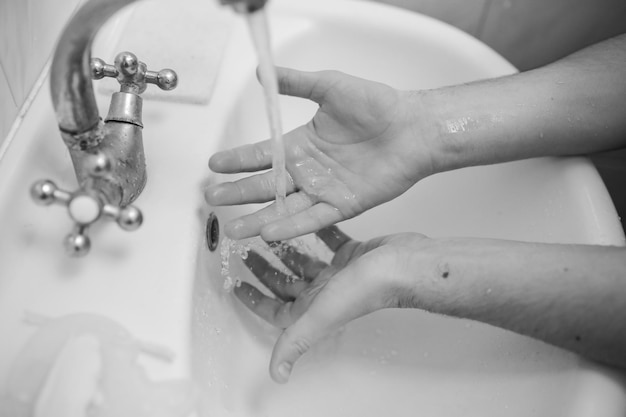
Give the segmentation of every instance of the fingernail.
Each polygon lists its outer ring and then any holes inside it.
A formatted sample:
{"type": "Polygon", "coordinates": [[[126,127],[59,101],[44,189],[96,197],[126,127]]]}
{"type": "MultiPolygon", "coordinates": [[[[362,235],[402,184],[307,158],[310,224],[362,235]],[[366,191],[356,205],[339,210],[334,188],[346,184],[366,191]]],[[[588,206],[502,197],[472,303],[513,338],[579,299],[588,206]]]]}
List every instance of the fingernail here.
{"type": "Polygon", "coordinates": [[[208,164],[211,169],[218,172],[223,169],[231,165],[236,162],[232,155],[226,151],[222,151],[224,152],[219,152],[213,155],[209,160],[208,164]]]}
{"type": "Polygon", "coordinates": [[[279,375],[285,383],[288,379],[289,379],[292,368],[291,364],[287,362],[284,362],[279,365],[277,370],[279,375]]]}
{"type": "Polygon", "coordinates": [[[222,195],[222,188],[217,185],[213,185],[208,187],[205,190],[205,199],[209,204],[213,204],[219,201],[220,195],[221,193],[222,195]]]}

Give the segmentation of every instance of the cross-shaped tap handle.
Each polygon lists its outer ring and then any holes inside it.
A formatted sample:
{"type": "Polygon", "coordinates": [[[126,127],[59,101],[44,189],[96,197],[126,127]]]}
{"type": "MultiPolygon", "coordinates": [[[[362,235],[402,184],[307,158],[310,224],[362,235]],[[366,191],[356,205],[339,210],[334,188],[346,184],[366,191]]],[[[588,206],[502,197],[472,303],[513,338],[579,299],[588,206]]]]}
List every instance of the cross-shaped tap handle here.
{"type": "Polygon", "coordinates": [[[144,92],[148,84],[154,84],[163,90],[167,91],[172,90],[177,87],[178,79],[176,72],[170,69],[163,69],[157,72],[147,70],[146,64],[138,60],[137,56],[130,52],[121,52],[116,57],[113,65],[108,64],[100,58],[91,58],[92,79],[97,80],[107,77],[116,78],[121,86],[121,91],[139,94],[144,92]]]}
{"type": "MultiPolygon", "coordinates": [[[[74,230],[66,237],[64,242],[67,253],[71,256],[77,257],[86,255],[90,249],[91,243],[87,233],[89,226],[104,217],[112,218],[123,229],[129,231],[135,230],[141,226],[143,219],[141,211],[135,207],[130,205],[123,207],[119,207],[106,203],[96,191],[82,188],[73,192],[69,192],[58,188],[54,182],[46,179],[35,182],[31,188],[31,196],[37,204],[48,206],[54,204],[58,204],[67,207],[68,213],[74,224],[74,230]]],[[[94,177],[105,175],[107,171],[108,161],[104,155],[93,155],[94,160],[92,171],[94,177]]]]}

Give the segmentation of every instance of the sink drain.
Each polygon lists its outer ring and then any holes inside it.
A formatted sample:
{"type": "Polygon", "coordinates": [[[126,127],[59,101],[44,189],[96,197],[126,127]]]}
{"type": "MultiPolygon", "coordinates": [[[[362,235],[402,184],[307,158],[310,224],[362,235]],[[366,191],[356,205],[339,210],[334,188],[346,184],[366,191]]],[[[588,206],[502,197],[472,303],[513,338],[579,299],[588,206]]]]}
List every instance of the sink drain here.
{"type": "Polygon", "coordinates": [[[207,247],[212,252],[216,250],[219,244],[220,231],[219,230],[219,222],[217,216],[212,212],[209,216],[207,220],[205,231],[207,247]]]}

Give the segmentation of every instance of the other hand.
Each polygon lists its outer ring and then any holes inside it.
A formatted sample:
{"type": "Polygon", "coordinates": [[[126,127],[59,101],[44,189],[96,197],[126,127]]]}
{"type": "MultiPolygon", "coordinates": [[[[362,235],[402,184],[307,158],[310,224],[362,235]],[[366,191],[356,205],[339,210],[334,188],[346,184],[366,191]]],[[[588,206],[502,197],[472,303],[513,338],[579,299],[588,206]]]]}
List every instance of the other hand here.
{"type": "Polygon", "coordinates": [[[429,239],[419,234],[401,234],[378,238],[365,242],[359,242],[351,239],[336,227],[332,226],[319,231],[317,235],[335,253],[330,266],[293,248],[279,251],[278,255],[286,266],[293,271],[299,271],[302,275],[301,279],[295,279],[272,266],[264,257],[251,250],[243,262],[276,297],[267,296],[251,284],[244,282],[234,290],[237,297],[253,312],[274,326],[285,329],[279,338],[274,348],[270,365],[270,374],[275,381],[282,383],[287,381],[295,362],[316,342],[329,333],[350,321],[380,309],[392,307],[415,307],[406,285],[417,272],[406,269],[408,263],[400,261],[414,255],[429,239]]]}

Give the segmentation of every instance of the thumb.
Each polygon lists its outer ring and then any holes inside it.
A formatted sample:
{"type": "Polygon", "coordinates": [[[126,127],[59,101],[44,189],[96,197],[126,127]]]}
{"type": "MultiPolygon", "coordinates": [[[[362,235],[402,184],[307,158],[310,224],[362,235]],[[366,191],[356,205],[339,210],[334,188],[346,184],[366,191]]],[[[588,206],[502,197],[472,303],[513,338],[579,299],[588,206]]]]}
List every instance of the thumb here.
{"type": "Polygon", "coordinates": [[[278,339],[274,347],[270,364],[270,374],[273,380],[279,383],[287,383],[295,362],[310,349],[310,347],[330,332],[345,322],[344,306],[342,302],[341,292],[328,291],[327,283],[317,294],[318,287],[309,288],[308,295],[313,298],[310,304],[302,299],[293,303],[292,308],[304,309],[297,320],[284,330],[278,339]]]}
{"type": "Polygon", "coordinates": [[[351,285],[333,285],[329,283],[317,296],[302,315],[291,325],[285,329],[278,339],[274,347],[270,364],[270,374],[273,380],[279,383],[286,383],[289,379],[294,363],[316,343],[337,329],[354,319],[372,311],[371,303],[365,300],[360,291],[350,291],[351,285]],[[334,288],[329,290],[330,285],[334,288]]]}
{"type": "Polygon", "coordinates": [[[310,349],[312,345],[327,333],[327,326],[321,325],[309,319],[306,313],[292,325],[284,330],[275,345],[270,363],[270,374],[273,380],[278,383],[284,383],[288,382],[290,376],[294,365],[297,360],[310,349]]]}
{"type": "MultiPolygon", "coordinates": [[[[270,375],[277,383],[287,383],[295,362],[317,342],[340,327],[357,318],[388,306],[388,297],[380,297],[386,293],[386,280],[377,279],[381,276],[379,268],[390,269],[379,262],[355,262],[349,264],[334,275],[330,275],[327,282],[306,309],[294,323],[283,331],[274,347],[270,364],[270,375]]],[[[295,308],[298,300],[291,307],[295,308]]],[[[309,287],[309,291],[315,290],[309,287]]]]}
{"type": "Polygon", "coordinates": [[[319,104],[322,104],[329,80],[329,71],[312,72],[308,72],[282,67],[276,67],[279,89],[280,94],[304,98],[312,100],[319,104]]]}

